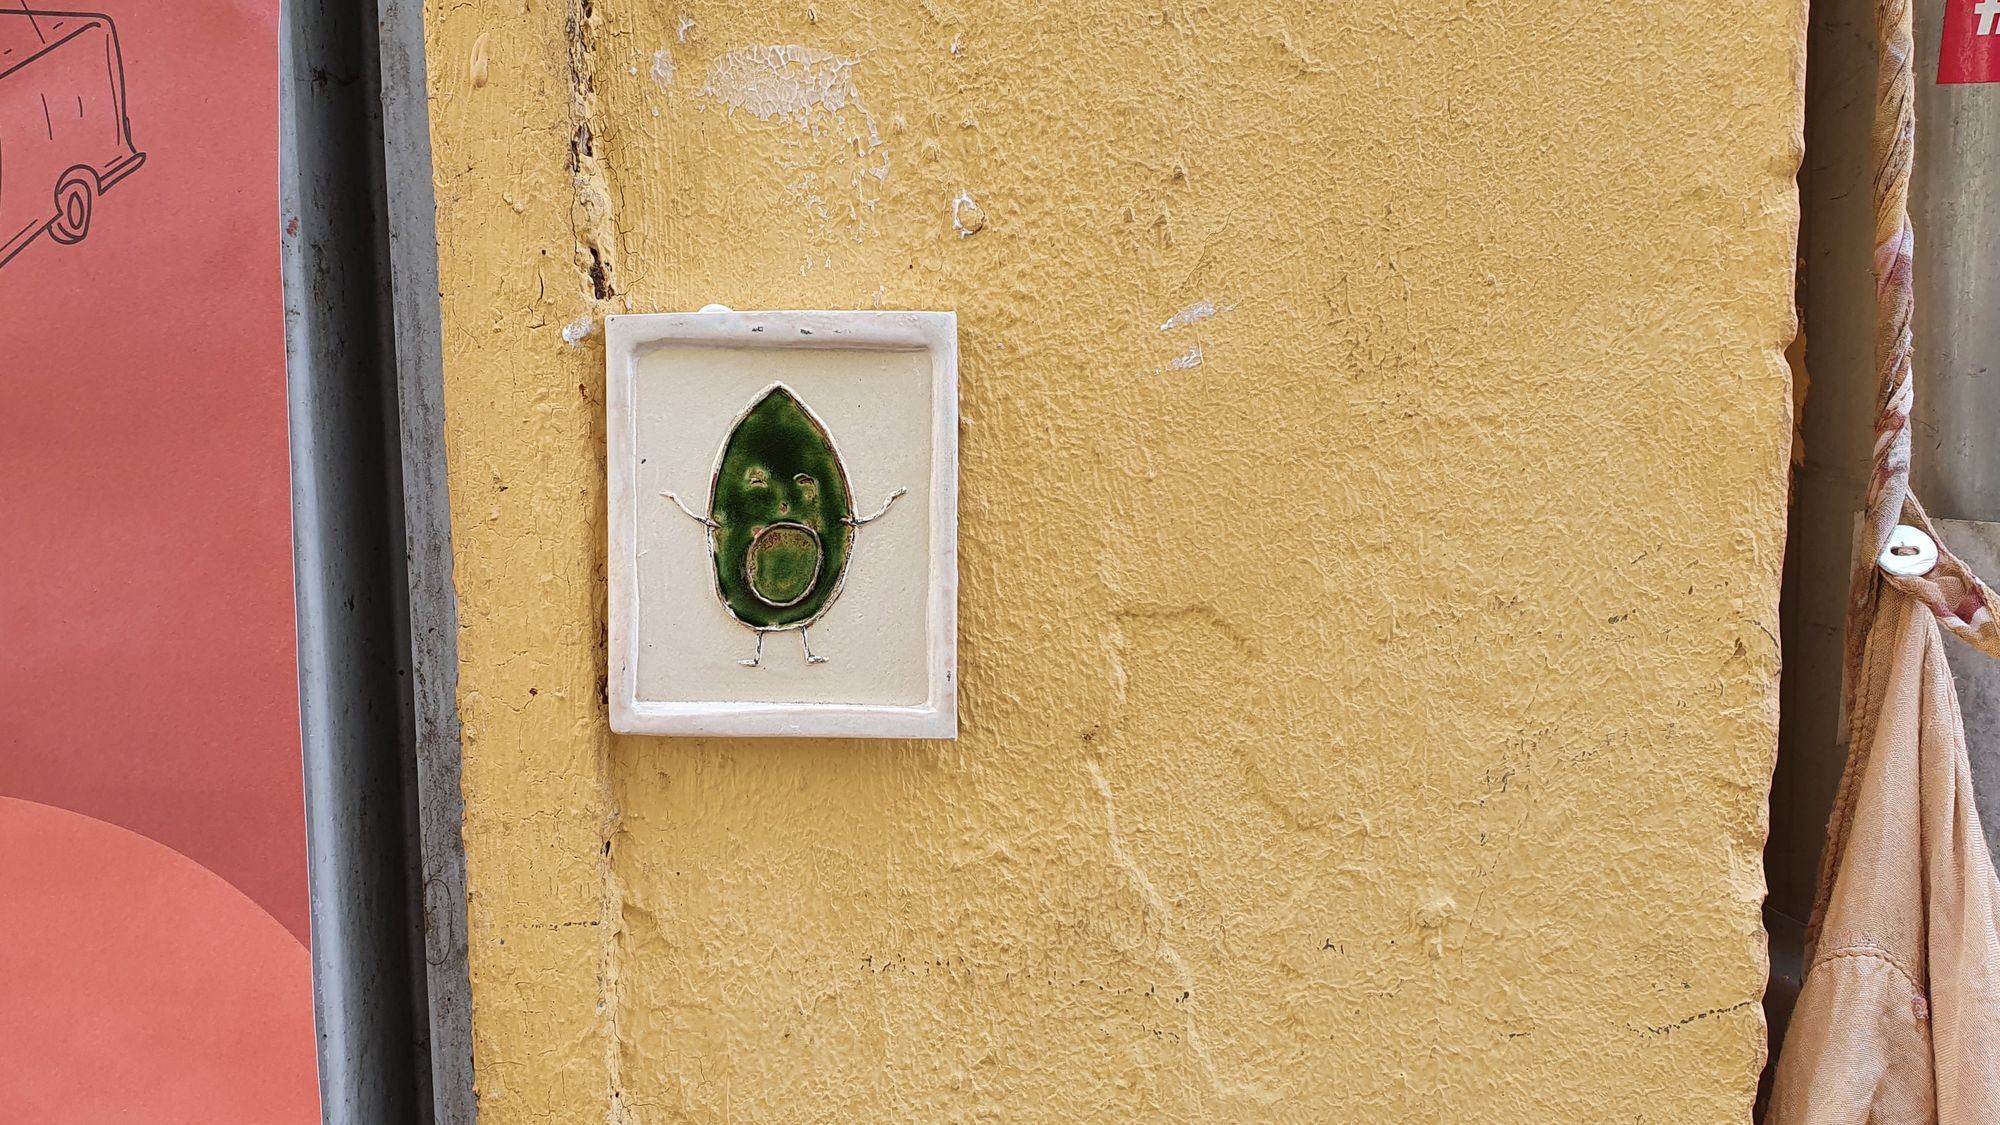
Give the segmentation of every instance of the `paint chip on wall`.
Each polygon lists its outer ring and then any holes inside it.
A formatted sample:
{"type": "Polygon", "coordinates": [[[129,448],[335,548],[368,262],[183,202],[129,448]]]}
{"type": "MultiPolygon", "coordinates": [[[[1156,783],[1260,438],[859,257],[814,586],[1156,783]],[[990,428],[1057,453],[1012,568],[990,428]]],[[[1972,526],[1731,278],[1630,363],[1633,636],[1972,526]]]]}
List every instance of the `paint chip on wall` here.
{"type": "Polygon", "coordinates": [[[1168,331],[1203,321],[1217,315],[1219,310],[1212,300],[1202,300],[1190,305],[1173,315],[1160,326],[1162,331],[1168,331]]]}
{"type": "Polygon", "coordinates": [[[983,229],[986,221],[983,210],[968,192],[962,191],[953,199],[952,212],[953,227],[960,238],[969,237],[983,229]]]}

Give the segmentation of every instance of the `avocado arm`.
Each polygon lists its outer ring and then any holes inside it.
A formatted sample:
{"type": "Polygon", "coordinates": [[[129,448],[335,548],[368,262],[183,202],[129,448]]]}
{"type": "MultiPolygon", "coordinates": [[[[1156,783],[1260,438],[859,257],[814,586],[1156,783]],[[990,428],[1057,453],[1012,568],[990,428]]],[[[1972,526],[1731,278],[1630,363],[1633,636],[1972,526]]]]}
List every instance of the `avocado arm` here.
{"type": "Polygon", "coordinates": [[[895,501],[906,493],[908,489],[899,487],[891,493],[880,508],[873,514],[865,517],[849,516],[843,521],[853,526],[858,527],[874,521],[886,514],[895,501]]]}
{"type": "Polygon", "coordinates": [[[709,528],[713,529],[719,526],[713,519],[698,514],[689,509],[674,491],[667,491],[660,494],[664,497],[672,501],[684,514],[709,528]]]}

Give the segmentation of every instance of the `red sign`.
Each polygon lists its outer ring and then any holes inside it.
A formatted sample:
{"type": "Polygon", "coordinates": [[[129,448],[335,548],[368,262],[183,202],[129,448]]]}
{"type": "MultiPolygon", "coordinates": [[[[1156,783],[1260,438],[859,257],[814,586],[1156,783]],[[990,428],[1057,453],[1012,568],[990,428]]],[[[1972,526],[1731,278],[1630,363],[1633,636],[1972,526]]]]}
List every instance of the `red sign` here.
{"type": "Polygon", "coordinates": [[[284,342],[278,254],[278,0],[0,0],[0,1121],[10,1125],[318,1125],[292,569],[284,342]]]}
{"type": "Polygon", "coordinates": [[[1941,84],[2000,82],[2000,0],[1946,0],[1937,82],[1941,84]]]}

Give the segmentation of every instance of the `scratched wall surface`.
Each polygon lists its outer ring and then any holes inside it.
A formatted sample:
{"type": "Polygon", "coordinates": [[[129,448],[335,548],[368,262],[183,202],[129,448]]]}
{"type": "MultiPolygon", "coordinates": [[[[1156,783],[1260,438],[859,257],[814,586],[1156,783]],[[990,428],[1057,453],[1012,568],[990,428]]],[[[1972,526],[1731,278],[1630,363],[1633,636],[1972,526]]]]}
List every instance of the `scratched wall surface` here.
{"type": "Polygon", "coordinates": [[[1339,5],[977,0],[435,0],[428,15],[457,569],[476,1066],[484,1121],[1744,1121],[1762,1056],[1761,848],[1774,739],[1777,590],[1783,531],[1803,5],[1609,5],[1590,0],[1357,0],[1339,5]],[[614,739],[605,727],[602,315],[712,303],[744,308],[956,308],[962,331],[962,732],[950,745],[614,739]]]}

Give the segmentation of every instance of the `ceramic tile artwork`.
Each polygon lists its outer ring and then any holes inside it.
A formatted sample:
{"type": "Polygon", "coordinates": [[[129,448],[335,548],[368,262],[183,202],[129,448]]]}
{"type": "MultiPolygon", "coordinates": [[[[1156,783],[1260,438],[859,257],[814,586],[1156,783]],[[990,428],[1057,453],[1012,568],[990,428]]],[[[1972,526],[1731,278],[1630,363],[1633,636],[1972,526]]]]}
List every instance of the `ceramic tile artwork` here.
{"type": "Polygon", "coordinates": [[[613,726],[629,733],[949,737],[955,732],[955,598],[956,356],[954,319],[939,313],[710,313],[615,317],[607,327],[611,498],[613,726]]]}

